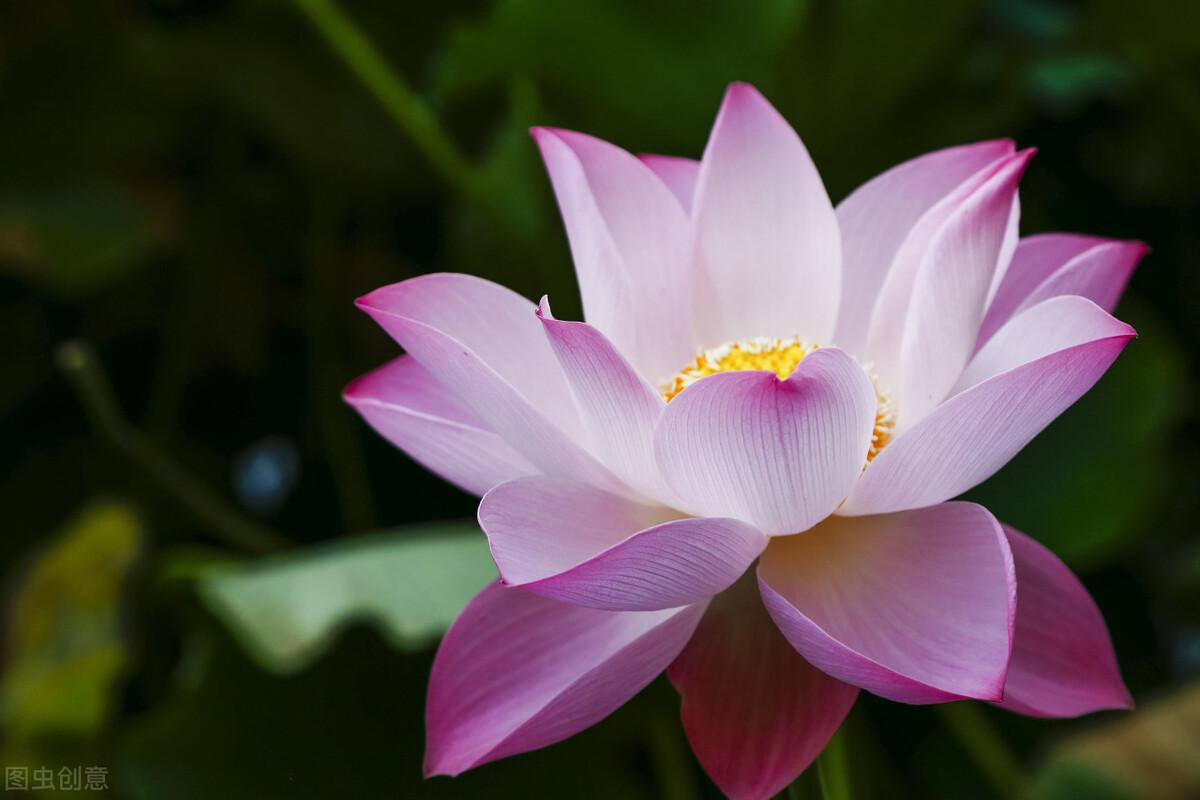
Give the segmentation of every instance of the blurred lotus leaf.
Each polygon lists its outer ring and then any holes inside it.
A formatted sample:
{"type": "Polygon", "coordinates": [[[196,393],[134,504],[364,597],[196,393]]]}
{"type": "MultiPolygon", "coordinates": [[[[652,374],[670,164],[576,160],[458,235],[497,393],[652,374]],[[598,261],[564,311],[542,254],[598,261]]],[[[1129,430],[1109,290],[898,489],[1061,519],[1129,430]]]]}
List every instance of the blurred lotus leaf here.
{"type": "Polygon", "coordinates": [[[1052,754],[1038,776],[1038,797],[1044,800],[1066,800],[1083,797],[1105,800],[1183,800],[1200,796],[1200,760],[1195,756],[1200,750],[1200,684],[1191,684],[1133,714],[1065,741],[1052,754]]]}
{"type": "Polygon", "coordinates": [[[420,649],[437,639],[471,598],[496,574],[484,537],[472,521],[424,526],[419,529],[370,534],[240,566],[217,565],[203,575],[198,587],[210,610],[229,626],[240,642],[264,667],[284,674],[302,669],[327,647],[341,627],[359,617],[377,623],[392,645],[403,650],[420,649]]]}
{"type": "Polygon", "coordinates": [[[113,688],[129,661],[121,630],[121,590],[140,549],[142,534],[138,519],[128,507],[110,502],[92,506],[73,519],[19,579],[8,613],[3,676],[0,680],[0,718],[7,746],[19,746],[51,737],[85,738],[97,732],[106,719],[113,700],[113,688]]]}
{"type": "Polygon", "coordinates": [[[121,276],[145,261],[166,235],[168,221],[162,214],[156,215],[141,205],[108,187],[76,187],[48,193],[28,193],[0,198],[0,270],[21,275],[34,285],[60,294],[72,296],[92,291],[121,276]]]}

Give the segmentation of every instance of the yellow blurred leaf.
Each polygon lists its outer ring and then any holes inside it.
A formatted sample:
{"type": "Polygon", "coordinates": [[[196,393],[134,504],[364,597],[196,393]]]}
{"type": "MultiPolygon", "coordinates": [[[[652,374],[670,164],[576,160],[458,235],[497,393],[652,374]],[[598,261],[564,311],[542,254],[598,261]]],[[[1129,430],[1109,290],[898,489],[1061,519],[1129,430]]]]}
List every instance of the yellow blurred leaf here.
{"type": "Polygon", "coordinates": [[[120,601],[122,586],[140,548],[141,530],[137,517],[128,507],[113,503],[92,505],[68,523],[18,580],[9,609],[5,637],[6,660],[0,682],[0,725],[10,746],[48,736],[89,736],[101,726],[109,709],[113,687],[128,660],[121,634],[120,601]]]}
{"type": "Polygon", "coordinates": [[[1066,741],[1054,751],[1038,779],[1039,797],[1048,800],[1073,797],[1138,798],[1145,800],[1187,800],[1200,796],[1200,683],[1184,687],[1132,714],[1066,741]]]}

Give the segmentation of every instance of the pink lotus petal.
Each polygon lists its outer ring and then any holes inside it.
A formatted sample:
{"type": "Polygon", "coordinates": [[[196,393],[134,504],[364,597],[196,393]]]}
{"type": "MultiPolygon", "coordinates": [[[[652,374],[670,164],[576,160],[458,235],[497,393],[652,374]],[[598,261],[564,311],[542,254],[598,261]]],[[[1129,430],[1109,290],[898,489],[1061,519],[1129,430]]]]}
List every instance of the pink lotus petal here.
{"type": "Polygon", "coordinates": [[[1020,238],[1009,267],[989,304],[979,339],[981,343],[1013,314],[1022,303],[1040,284],[1073,259],[1107,240],[1091,236],[1061,233],[1047,233],[1020,238]]]}
{"type": "Polygon", "coordinates": [[[1011,553],[1001,527],[984,508],[970,503],[949,503],[919,510],[872,517],[833,518],[807,534],[774,540],[760,561],[759,580],[765,606],[791,644],[807,659],[829,675],[887,698],[906,703],[932,703],[967,697],[997,700],[1001,697],[1011,648],[1016,586],[1011,553]]]}
{"type": "Polygon", "coordinates": [[[932,239],[916,277],[900,350],[902,375],[898,393],[897,428],[902,430],[923,417],[947,396],[971,357],[991,286],[1010,226],[1018,182],[1032,153],[1027,150],[1024,158],[1014,158],[949,216],[932,239]]]}
{"type": "Polygon", "coordinates": [[[1037,717],[1072,717],[1104,709],[1132,709],[1133,701],[1121,678],[1103,617],[1082,584],[1052,552],[1022,533],[1004,525],[1013,554],[1017,584],[1017,610],[1012,657],[1001,708],[1037,717]]]}
{"type": "Polygon", "coordinates": [[[685,212],[690,214],[692,209],[700,162],[688,158],[648,154],[643,154],[638,157],[655,173],[677,198],[685,212]]]}
{"type": "MultiPolygon", "coordinates": [[[[872,460],[839,513],[852,515],[877,514],[937,504],[963,493],[992,475],[1097,382],[1135,333],[1127,326],[1119,326],[1096,338],[1032,360],[993,376],[949,398],[909,430],[903,432],[872,460]]],[[[1001,363],[981,350],[982,363],[1001,363]]],[[[968,366],[967,377],[984,371],[982,367],[968,366]]],[[[991,348],[998,357],[1003,353],[991,348]]]]}
{"type": "Polygon", "coordinates": [[[822,348],[805,357],[787,380],[781,381],[773,373],[760,371],[727,372],[706,377],[685,389],[669,403],[656,432],[655,448],[661,470],[688,512],[694,515],[743,519],[770,535],[794,533],[809,528],[831,513],[849,492],[862,469],[875,420],[876,395],[862,368],[849,356],[834,348],[822,348]]]}
{"type": "Polygon", "coordinates": [[[1090,300],[1080,296],[1063,295],[1051,297],[1018,313],[1001,328],[974,357],[961,376],[955,391],[961,391],[1007,371],[1065,349],[1112,337],[1130,337],[1137,334],[1132,327],[1114,318],[1090,300]]]}
{"type": "Polygon", "coordinates": [[[511,448],[468,408],[409,356],[401,356],[352,382],[344,391],[344,399],[382,436],[426,468],[466,491],[478,495],[509,479],[538,473],[536,469],[511,448]]]}
{"type": "Polygon", "coordinates": [[[926,211],[973,175],[1015,151],[1011,140],[997,140],[939,150],[905,162],[881,174],[859,187],[837,206],[836,213],[841,235],[843,258],[841,305],[834,342],[849,353],[861,355],[866,344],[867,328],[871,312],[887,272],[898,250],[912,228],[926,211]]]}
{"type": "Polygon", "coordinates": [[[1061,236],[1064,241],[1052,236],[1024,240],[1019,251],[1023,257],[1013,261],[1021,264],[1022,278],[1008,283],[990,306],[977,342],[984,344],[998,328],[1019,312],[1052,297],[1064,295],[1076,295],[1088,298],[1110,313],[1116,305],[1132,273],[1148,249],[1142,242],[1094,239],[1090,237],[1061,236]],[[1056,266],[1047,260],[1062,249],[1071,254],[1056,266]],[[1026,242],[1044,243],[1041,247],[1027,245],[1026,242]]]}
{"type": "Polygon", "coordinates": [[[579,444],[588,440],[566,380],[530,302],[496,284],[467,275],[433,273],[376,290],[357,302],[432,375],[483,420],[495,433],[543,473],[568,474],[618,491],[623,485],[579,444]]]}
{"type": "Polygon", "coordinates": [[[551,312],[548,300],[544,298],[537,313],[572,388],[590,438],[592,451],[620,478],[646,496],[669,504],[673,498],[658,469],[653,450],[654,429],[665,407],[664,398],[640,376],[601,332],[589,324],[555,320],[551,312]]]}
{"type": "Polygon", "coordinates": [[[734,800],[765,800],[782,791],[811,764],[840,725],[856,699],[859,690],[823,674],[797,654],[766,615],[750,581],[743,581],[713,600],[688,645],[668,670],[668,677],[681,695],[683,726],[696,757],[717,786],[734,800]]]}
{"type": "Polygon", "coordinates": [[[455,775],[486,762],[556,743],[598,722],[640,691],[677,656],[703,615],[704,605],[652,612],[608,612],[559,603],[520,589],[507,588],[495,583],[485,588],[464,610],[443,639],[433,665],[427,700],[425,773],[455,775]]]}
{"type": "Polygon", "coordinates": [[[704,600],[725,589],[741,576],[766,545],[766,537],[751,526],[731,519],[672,519],[678,515],[664,508],[654,508],[563,479],[539,476],[507,482],[490,491],[480,504],[479,517],[504,582],[565,602],[613,610],[652,610],[677,607],[704,600]]]}
{"type": "Polygon", "coordinates": [[[991,302],[1003,281],[1019,243],[1020,203],[1018,194],[1014,191],[1009,215],[996,266],[990,285],[985,306],[991,302]]]}
{"type": "Polygon", "coordinates": [[[886,386],[895,391],[901,387],[904,375],[901,355],[915,294],[917,279],[938,236],[954,216],[969,203],[979,204],[978,196],[1003,173],[1008,173],[1029,159],[1028,151],[1005,156],[976,172],[931,206],[912,227],[897,250],[877,295],[870,317],[864,354],[886,386]]]}
{"type": "Polygon", "coordinates": [[[804,146],[787,122],[756,90],[745,84],[732,84],[727,91],[701,162],[693,212],[696,227],[698,268],[702,275],[697,291],[694,322],[701,347],[711,348],[733,340],[762,336],[785,337],[796,335],[811,341],[829,343],[834,330],[841,284],[841,244],[835,214],[820,178],[804,146]]]}
{"type": "Polygon", "coordinates": [[[641,372],[654,380],[670,376],[692,356],[691,309],[690,227],[676,197],[646,165],[620,148],[590,136],[565,130],[538,128],[532,131],[543,155],[566,226],[582,296],[586,320],[604,333],[641,372]]]}

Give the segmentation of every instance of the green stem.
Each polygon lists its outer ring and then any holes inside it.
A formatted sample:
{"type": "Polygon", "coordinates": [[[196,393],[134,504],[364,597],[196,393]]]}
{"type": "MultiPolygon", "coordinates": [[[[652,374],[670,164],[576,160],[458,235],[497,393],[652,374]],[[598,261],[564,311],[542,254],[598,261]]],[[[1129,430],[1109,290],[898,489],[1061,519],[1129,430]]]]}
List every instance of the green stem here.
{"type": "Polygon", "coordinates": [[[74,388],[94,429],[115,450],[137,466],[185,508],[196,516],[208,530],[231,545],[250,552],[268,552],[287,547],[290,543],[279,534],[246,518],[190,474],[164,450],[127,421],[120,410],[113,388],[92,346],[85,341],[71,341],[60,346],[56,355],[57,364],[74,388]]]}
{"type": "Polygon", "coordinates": [[[682,740],[680,726],[677,717],[658,714],[651,724],[650,743],[658,779],[658,796],[668,800],[696,800],[699,796],[699,790],[692,769],[686,746],[682,740]]]}
{"type": "Polygon", "coordinates": [[[841,728],[834,735],[817,760],[817,768],[820,787],[824,800],[852,800],[853,796],[847,751],[845,729],[841,728]]]}
{"type": "Polygon", "coordinates": [[[409,136],[437,171],[458,191],[490,212],[494,211],[493,204],[485,192],[474,168],[452,143],[430,109],[391,67],[366,34],[342,10],[334,0],[295,0],[296,4],[352,72],[373,95],[400,130],[409,136]]]}
{"type": "Polygon", "coordinates": [[[961,746],[992,785],[999,796],[1011,798],[1026,798],[1031,796],[1031,788],[1018,760],[988,720],[978,704],[967,701],[960,701],[936,706],[937,712],[946,726],[954,735],[961,746]]]}
{"type": "Polygon", "coordinates": [[[317,187],[313,191],[305,291],[307,310],[306,329],[309,347],[308,365],[311,400],[324,450],[330,460],[345,532],[360,531],[375,527],[375,507],[361,449],[360,429],[348,408],[340,399],[342,384],[338,371],[338,337],[336,317],[329,303],[340,303],[345,294],[344,287],[339,284],[338,253],[335,248],[339,200],[334,190],[317,187]]]}

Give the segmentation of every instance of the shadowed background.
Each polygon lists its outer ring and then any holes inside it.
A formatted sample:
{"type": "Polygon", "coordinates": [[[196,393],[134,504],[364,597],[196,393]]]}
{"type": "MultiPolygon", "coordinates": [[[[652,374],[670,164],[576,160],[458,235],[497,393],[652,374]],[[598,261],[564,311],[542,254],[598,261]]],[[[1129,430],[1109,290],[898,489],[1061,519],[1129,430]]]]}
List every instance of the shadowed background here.
{"type": "MultiPolygon", "coordinates": [[[[420,3],[373,0],[111,0],[83,4],[11,3],[0,9],[0,491],[4,624],[0,668],[0,759],[7,766],[107,765],[111,796],[135,798],[394,797],[716,797],[682,740],[676,695],[661,679],[607,721],[567,743],[450,780],[420,781],[423,694],[434,643],[450,618],[493,571],[471,520],[476,502],[418,467],[369,431],[339,399],[343,385],[399,351],[351,302],[374,287],[431,271],[467,271],[552,301],[560,318],[578,318],[579,304],[564,234],[527,127],[546,123],[591,132],[635,151],[699,156],[726,83],[753,81],[799,130],[835,200],[893,163],[942,146],[1007,135],[1040,150],[1022,183],[1022,233],[1068,230],[1145,241],[1152,247],[1116,313],[1141,333],[1096,389],[972,496],[1056,551],[1080,574],[1105,614],[1138,712],[1067,721],[1035,721],[974,704],[915,709],[864,696],[847,723],[845,746],[855,797],[1200,797],[1200,542],[1195,535],[1198,498],[1196,377],[1200,359],[1200,5],[1169,0],[1070,2],[1043,0],[673,2],[514,0],[420,3]]],[[[821,796],[810,775],[792,793],[821,796]]]]}

